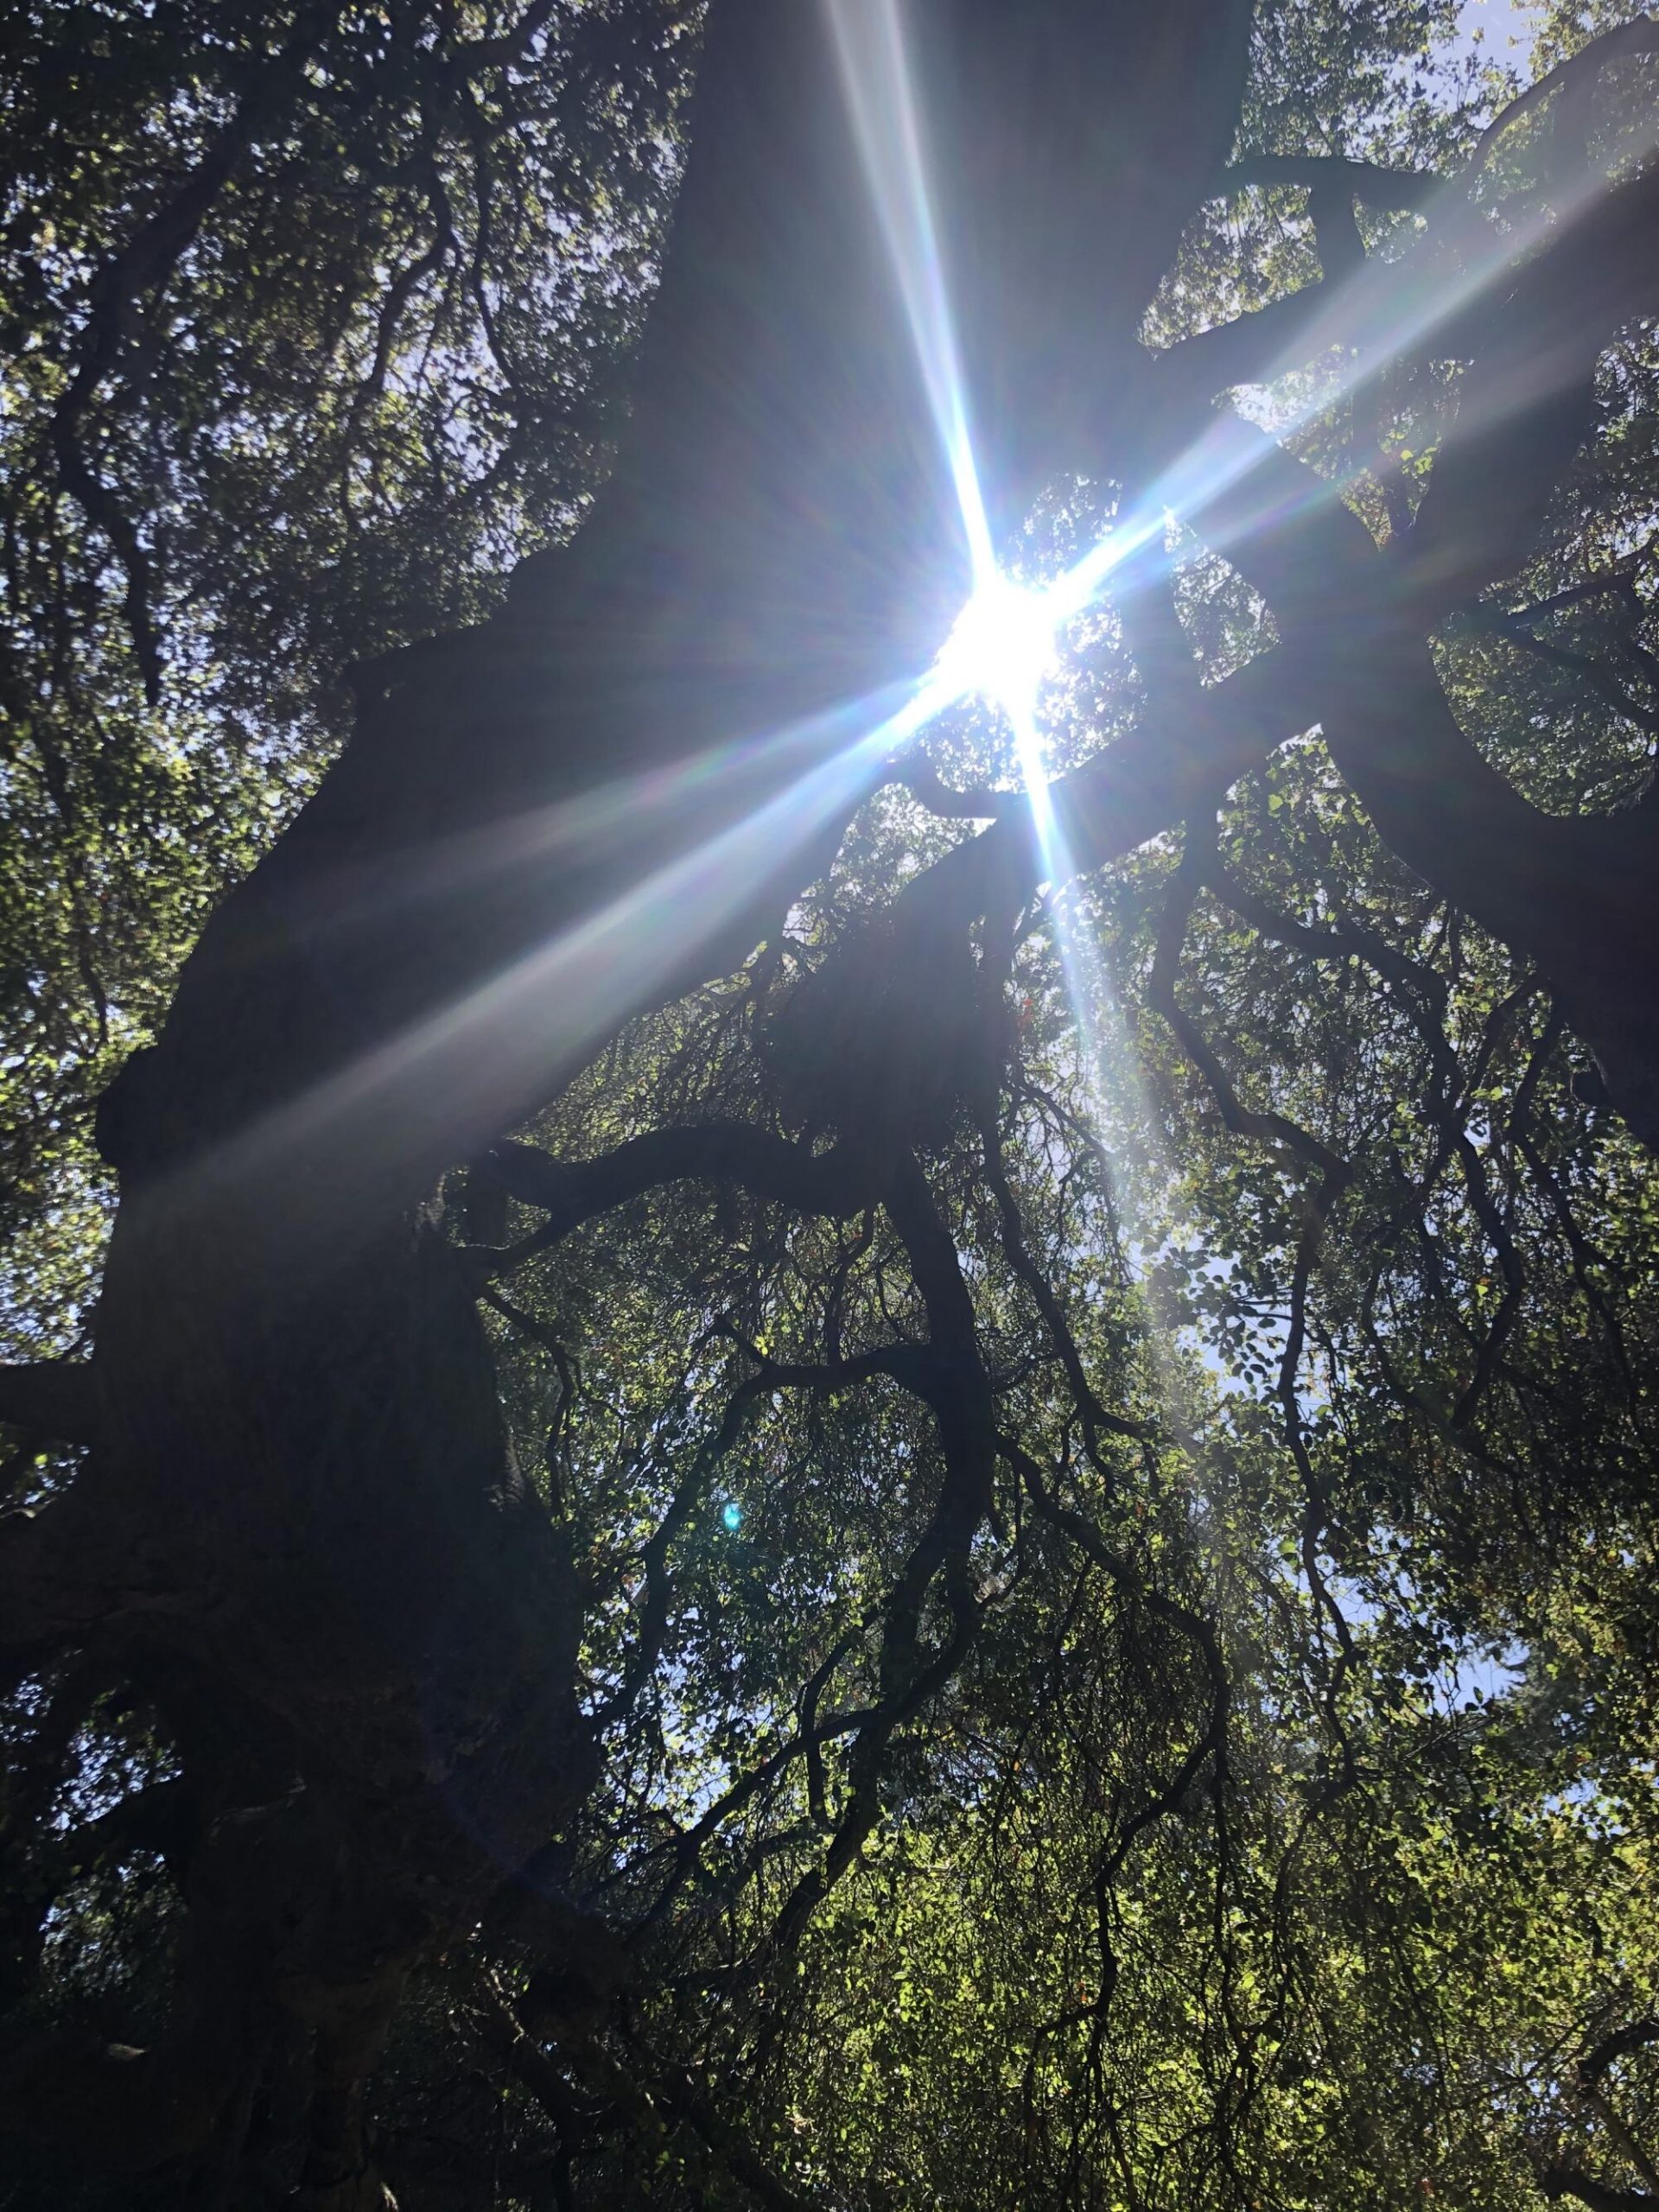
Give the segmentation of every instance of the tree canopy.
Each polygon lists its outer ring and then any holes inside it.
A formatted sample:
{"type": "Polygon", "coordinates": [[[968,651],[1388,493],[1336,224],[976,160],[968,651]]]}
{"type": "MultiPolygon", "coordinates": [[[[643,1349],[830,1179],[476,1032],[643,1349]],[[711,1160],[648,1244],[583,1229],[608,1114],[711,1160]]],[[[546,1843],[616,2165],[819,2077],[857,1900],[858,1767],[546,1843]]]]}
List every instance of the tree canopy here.
{"type": "Polygon", "coordinates": [[[4,627],[5,1357],[0,1370],[0,2209],[334,2212],[1032,2206],[1152,2212],[1659,2202],[1659,1612],[1655,1612],[1659,1144],[1659,21],[1620,0],[1533,7],[1515,44],[1450,0],[68,0],[17,7],[2,32],[4,627]]]}

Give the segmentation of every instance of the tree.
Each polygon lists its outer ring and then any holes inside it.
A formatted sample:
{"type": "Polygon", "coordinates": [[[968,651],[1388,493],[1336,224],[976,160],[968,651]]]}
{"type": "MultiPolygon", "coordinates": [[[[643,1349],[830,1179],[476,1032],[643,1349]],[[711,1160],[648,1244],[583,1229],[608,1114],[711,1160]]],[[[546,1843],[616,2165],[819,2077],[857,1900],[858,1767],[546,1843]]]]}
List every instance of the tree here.
{"type": "MultiPolygon", "coordinates": [[[[1560,57],[1529,92],[1474,71],[1450,105],[1403,71],[1427,10],[951,3],[907,25],[927,161],[906,170],[906,59],[883,7],[715,0],[682,130],[689,156],[607,474],[600,356],[632,331],[694,38],[681,10],[530,6],[127,14],[23,16],[11,154],[22,419],[12,504],[23,855],[50,855],[61,956],[32,1005],[104,1007],[86,1076],[48,1071],[62,1013],[25,1065],[54,1103],[103,1077],[210,901],[157,1033],[104,1090],[96,1135],[120,1191],[86,1357],[19,1362],[0,1384],[21,1497],[0,1529],[16,1778],[8,1811],[20,2006],[0,2081],[15,2133],[176,2200],[334,2207],[429,2202],[1293,2202],[1641,2196],[1653,1965],[1637,1919],[1649,1858],[1651,1148],[1659,1133],[1650,942],[1652,22],[1552,27],[1560,57]],[[1020,783],[1006,715],[912,706],[975,576],[962,460],[932,418],[958,390],[1003,561],[1109,553],[1047,705],[1052,778],[1020,783]],[[120,848],[156,763],[156,717],[188,707],[221,831],[171,864],[120,848]],[[328,744],[328,720],[257,690],[283,646],[313,685],[350,638],[351,736],[261,858],[242,791],[328,744]],[[92,919],[100,879],[132,903],[168,890],[135,949],[92,919]],[[244,590],[232,554],[250,519],[286,543],[244,590]],[[964,2141],[961,2082],[997,2124],[964,2141]],[[497,594],[485,565],[539,533],[497,594]],[[1472,1649],[1511,1656],[1474,1698],[1472,1649]]],[[[21,1158],[38,1183],[67,1140],[49,1129],[21,1158]]]]}

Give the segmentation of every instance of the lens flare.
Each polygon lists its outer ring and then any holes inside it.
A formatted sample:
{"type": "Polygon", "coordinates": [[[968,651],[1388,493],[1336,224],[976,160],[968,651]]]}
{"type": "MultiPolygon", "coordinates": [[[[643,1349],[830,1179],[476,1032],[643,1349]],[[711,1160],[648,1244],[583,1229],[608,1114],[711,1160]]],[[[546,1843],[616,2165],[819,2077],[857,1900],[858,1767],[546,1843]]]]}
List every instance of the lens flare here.
{"type": "MultiPolygon", "coordinates": [[[[395,877],[399,897],[430,898],[512,870],[539,871],[573,856],[614,855],[615,895],[245,1128],[190,1171],[196,1180],[239,1176],[299,1153],[327,1126],[335,1159],[385,1159],[404,1141],[443,1158],[461,1157],[582,1063],[626,1014],[683,989],[696,948],[744,916],[762,886],[856,805],[938,715],[965,696],[982,696],[1007,717],[1046,881],[1056,893],[1077,872],[1051,793],[1041,726],[1042,694],[1067,625],[1105,595],[1141,589],[1165,562],[1169,521],[1216,523],[1217,502],[1249,480],[1263,486],[1256,500],[1232,496],[1225,520],[1230,542],[1286,522],[1281,483],[1266,483],[1262,432],[1217,415],[1065,575],[1034,590],[1001,571],[977,461],[959,346],[926,172],[925,134],[898,0],[827,0],[847,101],[935,431],[946,455],[975,588],[943,652],[928,671],[770,732],[742,728],[688,759],[413,855],[410,868],[329,887],[314,925],[319,936],[384,900],[395,877]],[[702,839],[672,834],[683,814],[704,812],[719,825],[702,839]],[[394,1139],[385,1120],[394,1108],[404,1117],[394,1139]],[[443,1099],[442,1127],[425,1102],[443,1099]]],[[[1430,219],[1431,245],[1395,263],[1375,257],[1330,296],[1264,379],[1324,355],[1338,365],[1275,429],[1278,439],[1400,355],[1413,356],[1472,302],[1500,287],[1523,256],[1594,208],[1613,179],[1587,168],[1521,222],[1500,225],[1452,186],[1430,219]],[[1448,282],[1442,269],[1448,245],[1461,268],[1448,282]]],[[[1090,1007],[1109,996],[1093,980],[1089,930],[1071,925],[1060,899],[1051,901],[1081,1028],[1092,1057],[1090,1007]]],[[[1506,388],[1489,401],[1496,414],[1537,397],[1555,371],[1541,360],[1536,386],[1506,388]]],[[[1340,499],[1344,483],[1304,472],[1298,500],[1340,499]]]]}
{"type": "Polygon", "coordinates": [[[964,607],[939,657],[937,672],[955,695],[982,696],[1001,707],[1016,727],[1035,718],[1041,686],[1054,667],[1058,648],[1058,613],[1050,595],[1025,588],[998,572],[982,580],[964,607]]]}
{"type": "Polygon", "coordinates": [[[829,0],[829,17],[850,118],[912,336],[916,360],[953,480],[973,575],[981,583],[995,571],[992,535],[978,472],[954,323],[949,302],[923,151],[921,124],[898,0],[829,0]]]}

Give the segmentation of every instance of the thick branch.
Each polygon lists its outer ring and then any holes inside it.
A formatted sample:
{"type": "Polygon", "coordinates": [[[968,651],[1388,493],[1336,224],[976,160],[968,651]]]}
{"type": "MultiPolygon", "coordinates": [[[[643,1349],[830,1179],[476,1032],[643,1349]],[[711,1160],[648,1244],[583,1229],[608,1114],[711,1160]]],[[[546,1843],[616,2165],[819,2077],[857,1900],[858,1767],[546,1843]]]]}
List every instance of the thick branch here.
{"type": "Polygon", "coordinates": [[[286,1961],[333,1870],[329,1838],[302,1796],[226,1816],[196,1857],[191,1874],[178,2001],[168,2032],[149,2050],[109,2046],[67,2033],[35,2036],[0,2055],[0,2122],[19,2133],[45,2142],[71,2140],[92,2164],[137,2173],[190,2152],[206,2141],[224,2105],[264,2049],[274,2017],[276,1989],[286,1961]]]}
{"type": "Polygon", "coordinates": [[[1659,2200],[1647,2192],[1616,2190],[1603,2183],[1578,2168],[1560,2164],[1543,2166],[1539,2174],[1540,2189],[1546,2198],[1553,2202],[1571,2196],[1590,2208],[1590,2212],[1648,2212],[1659,2200]]]}
{"type": "Polygon", "coordinates": [[[1627,22],[1604,32],[1550,69],[1504,108],[1482,134],[1471,165],[1471,173],[1483,168],[1504,135],[1522,118],[1570,86],[1596,78],[1611,62],[1630,56],[1640,56],[1659,52],[1659,22],[1643,14],[1627,22]]]}
{"type": "Polygon", "coordinates": [[[1621,325],[1659,304],[1659,163],[1563,226],[1553,242],[1518,271],[1503,296],[1460,321],[1455,342],[1471,357],[1459,385],[1457,416],[1436,457],[1427,493],[1408,542],[1409,563],[1425,613],[1441,611],[1514,569],[1527,555],[1551,494],[1593,426],[1595,364],[1621,325]]]}
{"type": "Polygon", "coordinates": [[[821,1154],[743,1123],[710,1123],[652,1131],[587,1162],[563,1162],[528,1144],[503,1143],[488,1156],[486,1169],[515,1198],[547,1212],[547,1223],[510,1255],[512,1262],[559,1241],[581,1224],[664,1184],[686,1179],[730,1181],[755,1195],[809,1213],[842,1217],[856,1212],[871,1197],[868,1163],[842,1148],[821,1154]]]}
{"type": "MultiPolygon", "coordinates": [[[[1180,729],[1144,728],[1049,786],[1049,797],[1071,871],[1084,874],[1135,849],[1201,807],[1217,803],[1236,781],[1267,760],[1279,745],[1319,720],[1318,670],[1308,658],[1280,646],[1262,654],[1238,672],[1205,692],[1180,729]]],[[[988,911],[1016,906],[1050,875],[1052,862],[1033,836],[1028,809],[956,848],[901,894],[897,912],[971,922],[988,911]]]]}
{"type": "Polygon", "coordinates": [[[130,1604],[164,1603],[149,1580],[142,1549],[124,1547],[121,1535],[76,1487],[38,1506],[0,1512],[0,1648],[13,1665],[26,1664],[74,1642],[95,1625],[130,1604]]]}
{"type": "Polygon", "coordinates": [[[97,1385],[91,1363],[56,1361],[0,1367],[0,1421],[20,1429],[30,1437],[66,1443],[89,1444],[95,1440],[98,1428],[97,1385]]]}
{"type": "Polygon", "coordinates": [[[1334,188],[1371,205],[1392,210],[1424,208],[1445,186],[1446,179],[1436,171],[1400,169],[1365,161],[1332,156],[1255,156],[1230,165],[1221,180],[1224,188],[1285,186],[1316,191],[1334,188]]]}

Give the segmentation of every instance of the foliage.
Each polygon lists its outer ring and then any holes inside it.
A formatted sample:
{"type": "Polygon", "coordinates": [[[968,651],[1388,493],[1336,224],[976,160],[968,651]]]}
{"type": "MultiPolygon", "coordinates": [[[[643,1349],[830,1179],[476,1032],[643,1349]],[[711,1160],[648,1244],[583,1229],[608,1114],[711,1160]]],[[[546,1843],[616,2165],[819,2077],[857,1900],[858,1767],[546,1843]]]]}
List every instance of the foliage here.
{"type": "Polygon", "coordinates": [[[139,8],[112,3],[12,10],[0,137],[6,245],[0,456],[6,489],[5,830],[5,1223],[22,1238],[10,1333],[60,1342],[74,1335],[104,1224],[105,1178],[88,1146],[91,1102],[166,1007],[179,964],[207,912],[277,835],[342,738],[352,665],[488,608],[511,559],[574,525],[606,449],[604,363],[632,331],[672,171],[671,117],[678,79],[673,8],[217,4],[139,8]]]}
{"type": "MultiPolygon", "coordinates": [[[[374,2086],[381,2164],[406,2205],[1243,2208],[1633,2206],[1659,2194],[1655,1402],[1659,1276],[1649,1160],[1540,969],[1390,850],[1319,731],[1294,738],[1192,817],[976,931],[1001,1022],[995,1079],[961,1077],[882,1199],[780,1197],[702,1146],[737,1127],[754,1157],[844,1154],[791,1066],[788,1017],[895,895],[1019,801],[1012,734],[990,709],[944,717],[861,805],[825,871],[737,969],[634,1020],[511,1142],[445,1179],[442,1233],[475,1265],[518,1459],[543,1495],[580,1605],[579,1690],[594,1770],[569,1821],[475,1930],[423,1958],[374,2086]],[[666,1133],[692,1164],[586,1206],[568,1178],[666,1133]],[[988,1493],[954,1423],[968,1406],[989,1431],[988,1493]]],[[[13,597],[8,972],[15,976],[18,1330],[62,1339],[78,1325],[93,1242],[76,1116],[158,1011],[202,913],[276,833],[340,734],[321,697],[344,665],[488,606],[499,565],[573,523],[601,464],[605,376],[649,283],[681,60],[671,10],[456,8],[29,12],[7,127],[8,545],[13,597]],[[238,128],[247,152],[166,267],[124,278],[103,240],[143,237],[238,128]]],[[[1436,665],[1460,728],[1540,810],[1576,818],[1641,803],[1659,709],[1654,617],[1656,345],[1638,321],[1603,354],[1597,424],[1522,565],[1438,623],[1436,665]]],[[[177,1748],[159,1707],[81,1680],[73,1652],[22,1680],[10,1700],[15,1980],[29,2029],[92,2006],[106,2038],[144,2040],[178,1942],[177,1748]]],[[[1146,327],[1166,349],[1315,281],[1335,250],[1326,212],[1248,163],[1313,156],[1455,171],[1516,86],[1446,55],[1449,8],[1264,6],[1234,181],[1196,219],[1146,327]]],[[[1077,625],[1044,703],[1057,775],[1193,705],[1278,645],[1279,613],[1247,571],[1171,524],[1166,579],[1077,625]]],[[[1356,397],[1321,359],[1259,382],[1251,407],[1385,541],[1407,536],[1453,414],[1461,362],[1426,345],[1356,397]]],[[[1020,550],[1042,575],[1123,517],[1108,481],[1056,486],[1020,550]]],[[[181,2169],[105,2187],[41,2153],[0,2205],[180,2202],[181,2169]]],[[[1433,219],[1361,200],[1374,259],[1405,264],[1433,219]]],[[[1550,11],[1541,63],[1637,11],[1550,11]]],[[[260,2089],[270,2190],[295,2180],[271,2065],[260,2089]]],[[[46,1494],[62,1478],[26,1435],[13,1471],[46,1494]]],[[[1510,216],[1537,182],[1515,154],[1510,216]]]]}

